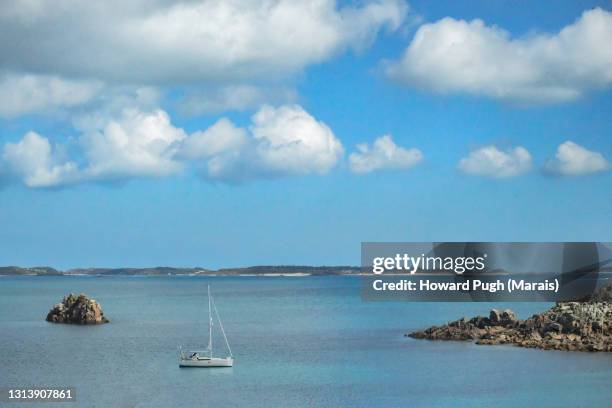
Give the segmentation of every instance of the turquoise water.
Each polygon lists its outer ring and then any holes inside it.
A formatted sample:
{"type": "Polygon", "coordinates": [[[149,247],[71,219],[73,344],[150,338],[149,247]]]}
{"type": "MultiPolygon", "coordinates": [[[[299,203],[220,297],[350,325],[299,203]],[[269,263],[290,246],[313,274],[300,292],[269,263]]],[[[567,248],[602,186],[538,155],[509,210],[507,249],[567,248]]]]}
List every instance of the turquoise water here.
{"type": "MultiPolygon", "coordinates": [[[[53,386],[76,387],[77,404],[44,404],[40,406],[127,407],[213,407],[252,406],[256,407],[489,406],[608,406],[612,400],[612,355],[530,350],[507,346],[477,346],[469,343],[420,341],[402,337],[405,332],[465,316],[487,313],[492,306],[513,308],[521,318],[549,307],[543,303],[486,304],[482,303],[412,303],[362,302],[359,277],[21,277],[1,277],[0,282],[0,387],[53,386]],[[179,369],[175,352],[179,343],[204,346],[207,340],[206,286],[210,283],[235,357],[235,367],[227,369],[179,369]],[[49,308],[70,291],[86,293],[99,301],[112,323],[93,327],[54,325],[43,321],[49,308]]],[[[223,345],[218,336],[214,343],[223,345]]]]}

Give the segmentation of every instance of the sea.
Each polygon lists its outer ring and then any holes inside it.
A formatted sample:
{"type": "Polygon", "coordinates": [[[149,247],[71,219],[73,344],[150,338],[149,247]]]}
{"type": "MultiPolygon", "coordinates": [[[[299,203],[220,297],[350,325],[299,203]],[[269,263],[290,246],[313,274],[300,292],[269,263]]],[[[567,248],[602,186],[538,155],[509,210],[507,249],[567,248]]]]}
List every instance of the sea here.
{"type": "MultiPolygon", "coordinates": [[[[509,346],[479,346],[472,343],[417,340],[405,337],[405,333],[467,316],[486,315],[492,307],[513,309],[522,318],[549,308],[549,303],[452,303],[370,302],[361,299],[361,278],[357,276],[254,276],[232,277],[176,276],[158,277],[115,276],[0,277],[0,389],[38,387],[72,387],[76,393],[74,403],[14,403],[0,402],[0,406],[87,407],[509,407],[537,405],[541,407],[603,407],[612,404],[612,354],[532,350],[509,346]],[[178,368],[178,346],[204,348],[208,342],[207,286],[210,286],[235,359],[233,368],[178,368]],[[111,323],[97,326],[54,325],[44,320],[49,309],[69,292],[84,293],[99,301],[111,323]]],[[[223,356],[228,353],[218,327],[213,325],[215,355],[223,356]]]]}

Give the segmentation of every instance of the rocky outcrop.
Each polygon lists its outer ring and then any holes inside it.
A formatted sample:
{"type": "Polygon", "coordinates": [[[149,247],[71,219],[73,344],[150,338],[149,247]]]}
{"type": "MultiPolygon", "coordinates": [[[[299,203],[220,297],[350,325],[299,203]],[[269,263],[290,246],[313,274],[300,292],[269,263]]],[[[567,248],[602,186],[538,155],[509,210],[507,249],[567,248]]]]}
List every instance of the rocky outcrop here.
{"type": "Polygon", "coordinates": [[[417,331],[406,335],[418,339],[441,340],[469,340],[474,341],[478,344],[510,344],[522,347],[546,349],[577,351],[612,351],[612,304],[605,302],[582,303],[578,302],[565,302],[560,303],[543,313],[534,315],[526,320],[518,320],[515,314],[510,310],[499,311],[495,309],[491,310],[489,317],[480,316],[469,319],[463,318],[441,326],[434,326],[422,331],[417,331]]]}
{"type": "Polygon", "coordinates": [[[609,284],[599,289],[590,299],[591,302],[607,302],[611,303],[612,301],[612,284],[609,284]]]}
{"type": "Polygon", "coordinates": [[[84,294],[78,295],[71,293],[64,297],[61,302],[55,305],[49,312],[46,318],[47,321],[55,323],[81,324],[85,325],[109,323],[109,321],[104,315],[101,307],[97,301],[89,298],[84,294]]]}

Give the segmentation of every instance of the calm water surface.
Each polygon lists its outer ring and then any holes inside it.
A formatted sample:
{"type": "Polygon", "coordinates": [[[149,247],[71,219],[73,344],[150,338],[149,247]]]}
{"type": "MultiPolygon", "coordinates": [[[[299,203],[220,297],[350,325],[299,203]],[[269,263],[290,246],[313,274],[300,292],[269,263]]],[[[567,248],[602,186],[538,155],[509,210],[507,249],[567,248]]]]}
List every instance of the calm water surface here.
{"type": "MultiPolygon", "coordinates": [[[[41,405],[45,406],[88,407],[212,407],[253,406],[257,407],[488,406],[611,406],[612,355],[530,350],[507,346],[477,346],[469,343],[416,341],[402,336],[405,332],[475,314],[487,314],[491,307],[512,307],[522,318],[550,307],[544,303],[487,304],[483,303],[385,303],[362,302],[359,277],[0,277],[0,388],[12,386],[75,386],[78,403],[41,405]],[[177,362],[177,344],[205,346],[207,339],[206,285],[210,283],[235,357],[235,367],[227,369],[179,369],[177,362]],[[97,299],[112,322],[106,325],[90,327],[51,324],[44,321],[48,309],[70,291],[83,292],[97,299]]],[[[215,344],[223,346],[222,338],[216,337],[215,344]]]]}

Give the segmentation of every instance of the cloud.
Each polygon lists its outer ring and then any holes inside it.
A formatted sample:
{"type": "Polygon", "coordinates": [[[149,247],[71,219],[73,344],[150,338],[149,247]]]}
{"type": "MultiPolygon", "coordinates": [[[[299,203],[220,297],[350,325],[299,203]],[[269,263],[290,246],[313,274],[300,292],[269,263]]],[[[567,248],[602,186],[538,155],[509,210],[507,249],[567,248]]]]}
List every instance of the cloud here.
{"type": "Polygon", "coordinates": [[[22,140],[16,143],[7,143],[2,150],[2,161],[8,169],[11,174],[21,179],[26,186],[31,187],[47,187],[59,185],[75,180],[77,177],[77,167],[74,162],[64,160],[61,154],[56,147],[52,146],[48,140],[34,132],[29,132],[24,136],[22,140]]]}
{"type": "Polygon", "coordinates": [[[299,105],[284,105],[279,107],[265,106],[259,109],[252,117],[248,129],[238,127],[227,119],[222,119],[205,131],[192,134],[183,146],[184,150],[182,155],[190,158],[198,164],[203,178],[211,180],[234,181],[243,181],[248,179],[313,174],[325,174],[337,164],[344,152],[343,146],[326,124],[317,120],[299,105]]]}
{"type": "Polygon", "coordinates": [[[329,127],[315,118],[298,105],[286,105],[278,107],[265,106],[253,115],[249,128],[239,127],[225,117],[206,129],[189,134],[172,124],[167,113],[159,109],[145,112],[135,109],[125,109],[118,118],[101,122],[102,115],[84,123],[76,142],[78,157],[66,160],[63,146],[52,146],[48,139],[33,132],[28,133],[18,143],[7,143],[3,148],[0,167],[6,168],[9,173],[29,187],[48,187],[95,181],[123,180],[146,177],[163,177],[180,173],[191,165],[196,167],[204,179],[231,182],[249,179],[325,173],[332,169],[342,157],[344,149],[329,127]]]}
{"type": "Polygon", "coordinates": [[[59,108],[75,108],[87,103],[90,109],[96,109],[111,97],[122,98],[121,92],[131,93],[133,88],[153,87],[175,99],[180,112],[190,115],[222,111],[252,109],[263,104],[282,104],[296,101],[295,92],[286,83],[308,66],[324,62],[349,49],[362,50],[370,45],[381,30],[395,31],[404,23],[409,8],[403,0],[366,0],[340,6],[335,0],[272,0],[261,2],[246,0],[136,0],[129,3],[117,0],[99,2],[94,6],[81,0],[64,0],[52,3],[41,0],[16,0],[0,7],[0,117],[13,118],[24,114],[53,112],[59,108]]]}
{"type": "Polygon", "coordinates": [[[601,153],[588,150],[585,148],[571,141],[566,141],[559,146],[554,159],[549,160],[544,166],[545,170],[551,173],[563,176],[576,176],[605,171],[610,169],[610,163],[605,159],[601,153]]]}
{"type": "Polygon", "coordinates": [[[335,165],[344,152],[342,145],[325,123],[318,121],[297,104],[276,108],[269,106],[264,106],[252,118],[253,123],[250,129],[257,144],[256,150],[262,164],[266,169],[275,172],[293,174],[326,173],[335,165]]]}
{"type": "Polygon", "coordinates": [[[86,118],[91,119],[92,115],[105,116],[111,113],[117,113],[128,107],[135,108],[150,108],[154,106],[158,106],[162,96],[158,88],[147,86],[115,85],[108,85],[100,81],[79,79],[69,80],[54,75],[41,75],[4,73],[0,73],[0,117],[11,119],[24,115],[33,114],[58,114],[70,109],[70,117],[77,122],[86,118]]]}
{"type": "Polygon", "coordinates": [[[349,165],[351,170],[355,173],[369,173],[378,170],[390,169],[403,170],[411,168],[421,162],[423,158],[423,154],[419,149],[413,148],[407,149],[396,145],[390,135],[383,135],[375,140],[371,147],[366,143],[357,145],[357,152],[351,153],[349,157],[349,165]]]}
{"type": "Polygon", "coordinates": [[[195,132],[188,137],[182,145],[181,150],[181,156],[190,159],[206,158],[222,154],[225,152],[240,150],[246,145],[248,136],[246,130],[237,126],[227,118],[222,118],[206,130],[195,132]]]}
{"type": "Polygon", "coordinates": [[[111,121],[105,125],[103,129],[88,132],[81,137],[80,142],[88,164],[83,170],[84,176],[91,179],[107,179],[137,177],[159,177],[181,172],[182,164],[174,158],[178,150],[178,146],[187,136],[183,130],[173,126],[167,113],[161,110],[157,110],[147,113],[132,109],[127,109],[120,119],[111,121]]]}
{"type": "Polygon", "coordinates": [[[210,87],[196,91],[188,91],[177,103],[178,110],[181,114],[189,116],[199,115],[209,113],[216,113],[233,110],[242,111],[254,108],[268,103],[280,104],[297,101],[297,94],[295,90],[289,88],[270,85],[265,87],[245,84],[247,85],[233,85],[218,87],[210,87]]]}
{"type": "Polygon", "coordinates": [[[508,178],[517,176],[528,172],[532,166],[532,159],[530,153],[524,148],[520,146],[502,151],[493,145],[483,147],[470,153],[467,157],[463,158],[459,161],[458,168],[465,173],[473,175],[495,178],[508,178]]]}
{"type": "Polygon", "coordinates": [[[183,142],[178,156],[184,160],[190,160],[195,164],[203,178],[211,180],[232,181],[237,181],[248,178],[248,174],[251,160],[246,157],[251,147],[251,139],[246,129],[237,126],[227,118],[221,118],[206,130],[194,132],[183,142]]]}
{"type": "Polygon", "coordinates": [[[214,82],[283,76],[297,72],[309,65],[322,62],[349,47],[357,48],[367,46],[382,28],[394,30],[401,25],[407,12],[407,5],[401,0],[373,0],[359,6],[351,5],[339,8],[334,0],[301,1],[275,0],[260,2],[245,0],[218,1],[214,0],[142,0],[129,2],[110,0],[92,5],[86,1],[68,0],[52,3],[42,0],[23,0],[4,5],[0,11],[0,22],[3,34],[0,38],[0,68],[21,72],[53,73],[60,76],[94,78],[110,83],[167,84],[214,82]]]}
{"type": "Polygon", "coordinates": [[[481,20],[464,21],[448,17],[420,27],[399,61],[389,63],[386,72],[389,77],[401,83],[441,93],[452,93],[457,92],[485,96],[497,99],[529,104],[566,102],[577,98],[590,90],[603,88],[612,84],[612,48],[603,46],[612,36],[612,13],[598,8],[584,12],[578,20],[554,34],[540,34],[514,38],[506,31],[496,26],[488,26],[481,20]]]}
{"type": "Polygon", "coordinates": [[[181,172],[184,163],[175,159],[179,144],[188,137],[183,130],[173,126],[166,112],[158,110],[147,113],[131,109],[124,111],[119,120],[111,120],[99,129],[91,129],[80,135],[77,142],[81,157],[71,160],[66,159],[65,146],[57,145],[52,146],[48,139],[34,132],[29,132],[18,143],[8,143],[3,147],[2,164],[10,173],[29,187],[49,187],[66,185],[89,181],[121,180],[137,177],[160,177],[181,172]]]}
{"type": "Polygon", "coordinates": [[[67,108],[83,104],[92,100],[102,87],[102,83],[98,81],[74,80],[66,80],[55,76],[43,75],[33,75],[29,74],[21,75],[5,73],[0,76],[0,116],[10,118],[26,114],[59,108],[67,108]]]}

